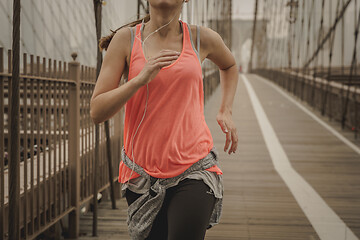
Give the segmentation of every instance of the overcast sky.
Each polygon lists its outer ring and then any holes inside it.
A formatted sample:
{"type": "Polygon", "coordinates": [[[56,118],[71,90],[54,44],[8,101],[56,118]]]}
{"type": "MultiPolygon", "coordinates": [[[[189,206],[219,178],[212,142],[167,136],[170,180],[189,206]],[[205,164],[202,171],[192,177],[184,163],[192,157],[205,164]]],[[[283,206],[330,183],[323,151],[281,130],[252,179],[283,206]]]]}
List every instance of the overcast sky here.
{"type": "Polygon", "coordinates": [[[252,19],[253,19],[254,10],[255,4],[255,0],[233,0],[233,18],[252,19]]]}

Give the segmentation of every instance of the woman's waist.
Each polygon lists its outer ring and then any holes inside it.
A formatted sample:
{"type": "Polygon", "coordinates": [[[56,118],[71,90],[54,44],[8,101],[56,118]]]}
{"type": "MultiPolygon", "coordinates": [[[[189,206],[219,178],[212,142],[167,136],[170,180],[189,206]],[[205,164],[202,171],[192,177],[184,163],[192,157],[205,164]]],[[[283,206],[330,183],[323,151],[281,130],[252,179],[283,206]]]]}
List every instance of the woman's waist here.
{"type": "MultiPolygon", "coordinates": [[[[215,197],[220,198],[222,198],[223,192],[223,188],[222,179],[221,175],[217,174],[216,172],[212,172],[207,170],[202,170],[200,171],[195,171],[186,176],[184,176],[178,179],[172,183],[171,187],[175,186],[181,181],[185,179],[193,179],[200,180],[204,181],[205,185],[206,183],[214,193],[215,197]]],[[[141,176],[139,176],[135,178],[128,181],[127,184],[123,184],[121,188],[122,189],[124,195],[124,192],[127,188],[133,192],[137,193],[138,194],[143,194],[150,190],[151,185],[151,181],[141,176]]]]}
{"type": "Polygon", "coordinates": [[[191,171],[195,167],[206,167],[202,169],[204,170],[213,167],[216,163],[217,157],[217,153],[213,145],[210,145],[207,149],[192,155],[182,155],[179,159],[178,156],[172,156],[170,155],[166,156],[162,155],[163,152],[152,153],[154,155],[141,155],[143,154],[136,155],[136,151],[134,155],[133,155],[124,148],[122,152],[122,163],[130,169],[137,173],[146,178],[150,177],[163,179],[170,178],[183,174],[187,171],[191,171]]]}
{"type": "Polygon", "coordinates": [[[169,139],[161,139],[161,141],[155,138],[147,138],[150,136],[145,136],[142,139],[140,134],[138,140],[137,136],[133,142],[128,137],[124,143],[124,148],[126,153],[131,159],[135,158],[136,162],[142,165],[152,166],[155,169],[163,169],[171,165],[177,166],[191,164],[207,155],[213,146],[213,141],[211,137],[204,137],[200,139],[189,139],[189,141],[176,141],[169,139]]]}

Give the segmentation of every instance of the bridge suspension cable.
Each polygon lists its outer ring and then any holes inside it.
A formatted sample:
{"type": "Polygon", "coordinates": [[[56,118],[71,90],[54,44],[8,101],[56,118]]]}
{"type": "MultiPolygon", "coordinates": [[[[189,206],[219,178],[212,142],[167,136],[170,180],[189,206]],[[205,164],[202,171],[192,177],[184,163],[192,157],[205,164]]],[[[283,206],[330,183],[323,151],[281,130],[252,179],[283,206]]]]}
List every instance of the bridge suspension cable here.
{"type": "Polygon", "coordinates": [[[359,5],[356,0],[334,0],[328,1],[286,0],[282,1],[262,0],[257,0],[254,15],[252,54],[250,65],[253,71],[268,77],[290,91],[297,96],[331,119],[338,121],[343,129],[347,128],[354,132],[354,136],[356,139],[360,128],[359,107],[359,93],[360,77],[357,72],[357,65],[359,54],[357,50],[358,44],[358,35],[360,24],[359,11],[359,5]],[[261,29],[255,28],[260,20],[266,22],[261,29]],[[256,36],[261,34],[265,37],[267,41],[262,41],[256,36]],[[258,52],[256,48],[261,48],[265,51],[258,52]],[[259,64],[265,58],[265,64],[259,64]],[[258,11],[259,5],[262,12],[258,11]]]}

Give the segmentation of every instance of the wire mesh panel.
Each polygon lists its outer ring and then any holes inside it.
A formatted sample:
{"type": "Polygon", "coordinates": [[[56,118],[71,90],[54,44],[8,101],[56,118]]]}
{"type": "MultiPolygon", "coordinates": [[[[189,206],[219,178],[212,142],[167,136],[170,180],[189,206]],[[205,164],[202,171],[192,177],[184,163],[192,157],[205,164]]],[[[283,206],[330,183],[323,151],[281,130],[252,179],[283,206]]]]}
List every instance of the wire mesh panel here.
{"type": "MultiPolygon", "coordinates": [[[[46,57],[63,61],[69,61],[69,57],[72,52],[77,52],[79,62],[88,66],[96,66],[96,37],[93,1],[89,0],[64,0],[60,1],[38,0],[36,1],[22,1],[21,20],[21,53],[27,53],[46,57]]],[[[136,19],[137,11],[137,1],[121,0],[107,0],[103,8],[103,17],[102,21],[103,29],[103,35],[108,34],[110,29],[115,29],[125,23],[136,19]]],[[[3,32],[0,36],[0,47],[10,49],[12,45],[11,39],[12,29],[12,4],[13,0],[1,0],[0,5],[0,28],[3,32]]],[[[7,62],[4,64],[7,69],[7,62]]]]}

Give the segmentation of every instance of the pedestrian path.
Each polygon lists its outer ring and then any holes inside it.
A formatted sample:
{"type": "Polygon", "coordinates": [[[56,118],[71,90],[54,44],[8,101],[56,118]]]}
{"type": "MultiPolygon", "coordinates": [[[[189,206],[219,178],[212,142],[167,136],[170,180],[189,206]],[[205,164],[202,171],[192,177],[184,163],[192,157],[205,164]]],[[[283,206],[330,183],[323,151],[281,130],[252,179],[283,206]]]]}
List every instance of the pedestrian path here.
{"type": "MultiPolygon", "coordinates": [[[[252,239],[332,239],[336,240],[360,238],[360,155],[356,150],[360,144],[352,139],[351,133],[341,131],[336,123],[324,122],[351,141],[350,146],[325,127],[321,117],[319,122],[298,106],[299,102],[293,97],[279,89],[267,80],[255,75],[240,76],[233,111],[233,119],[237,126],[239,137],[239,147],[236,154],[228,155],[222,151],[225,137],[216,123],[216,116],[221,100],[221,92],[219,87],[205,105],[205,117],[213,136],[215,145],[220,153],[221,167],[224,173],[224,200],[223,213],[220,224],[207,231],[206,239],[213,240],[252,239]]],[[[124,200],[118,200],[119,210],[111,210],[110,203],[100,204],[98,239],[130,239],[126,232],[126,204],[124,200]]],[[[91,217],[87,214],[81,222],[81,231],[88,234],[80,239],[91,239],[91,217]]],[[[306,105],[301,104],[302,108],[309,109],[306,105]]]]}

